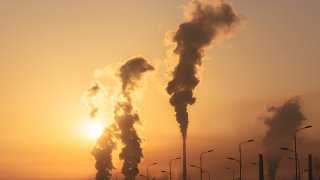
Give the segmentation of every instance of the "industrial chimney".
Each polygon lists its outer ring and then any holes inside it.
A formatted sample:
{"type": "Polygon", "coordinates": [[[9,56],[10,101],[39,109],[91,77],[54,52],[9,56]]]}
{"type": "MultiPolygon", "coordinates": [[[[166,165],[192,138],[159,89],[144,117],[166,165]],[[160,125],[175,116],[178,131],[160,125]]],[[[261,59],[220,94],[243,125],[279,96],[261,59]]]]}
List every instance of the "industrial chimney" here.
{"type": "Polygon", "coordinates": [[[308,180],[313,180],[313,167],[312,160],[312,156],[313,155],[309,154],[308,159],[308,180]]]}
{"type": "Polygon", "coordinates": [[[263,154],[259,154],[259,180],[264,180],[264,165],[263,158],[263,154]]]}

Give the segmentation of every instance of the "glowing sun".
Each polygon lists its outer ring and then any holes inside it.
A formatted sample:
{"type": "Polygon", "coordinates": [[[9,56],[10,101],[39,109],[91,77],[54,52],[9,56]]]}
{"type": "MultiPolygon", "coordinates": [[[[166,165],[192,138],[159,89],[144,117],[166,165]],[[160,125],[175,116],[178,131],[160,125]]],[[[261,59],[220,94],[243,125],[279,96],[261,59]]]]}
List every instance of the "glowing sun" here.
{"type": "Polygon", "coordinates": [[[97,139],[102,134],[104,127],[102,123],[96,122],[91,122],[89,123],[88,123],[87,127],[86,131],[87,129],[87,134],[89,138],[93,139],[97,139]]]}

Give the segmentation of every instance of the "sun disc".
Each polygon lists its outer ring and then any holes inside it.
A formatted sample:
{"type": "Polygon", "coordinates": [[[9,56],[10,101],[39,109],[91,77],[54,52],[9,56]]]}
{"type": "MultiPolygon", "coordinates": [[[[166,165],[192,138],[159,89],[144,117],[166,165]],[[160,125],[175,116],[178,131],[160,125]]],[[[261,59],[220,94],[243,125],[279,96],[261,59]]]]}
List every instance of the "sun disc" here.
{"type": "Polygon", "coordinates": [[[102,134],[104,127],[101,123],[96,122],[93,122],[89,123],[89,124],[87,128],[87,134],[89,138],[93,139],[97,139],[102,134]]]}

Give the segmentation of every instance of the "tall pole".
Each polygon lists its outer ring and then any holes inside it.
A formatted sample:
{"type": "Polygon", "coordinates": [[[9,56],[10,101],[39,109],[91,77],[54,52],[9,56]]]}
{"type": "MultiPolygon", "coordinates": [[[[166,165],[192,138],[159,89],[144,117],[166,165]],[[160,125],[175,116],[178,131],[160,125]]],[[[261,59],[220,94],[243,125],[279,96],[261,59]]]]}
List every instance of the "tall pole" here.
{"type": "Polygon", "coordinates": [[[241,145],[245,143],[253,142],[254,141],[252,138],[251,140],[245,141],[240,143],[239,146],[240,160],[239,164],[240,168],[239,170],[240,172],[240,180],[242,180],[242,158],[241,145]]]}
{"type": "Polygon", "coordinates": [[[296,133],[298,131],[295,131],[294,136],[294,144],[295,158],[295,179],[298,180],[298,163],[297,148],[296,133]]]}
{"type": "MultiPolygon", "coordinates": [[[[295,177],[296,175],[296,180],[298,180],[298,159],[297,146],[297,132],[304,129],[305,129],[313,127],[309,125],[310,126],[306,126],[302,128],[296,129],[294,132],[294,144],[295,160],[295,166],[296,172],[295,177]]],[[[299,180],[300,180],[300,175],[299,176],[299,180]]],[[[300,174],[300,171],[299,173],[300,174]]]]}
{"type": "Polygon", "coordinates": [[[242,157],[241,148],[241,144],[239,146],[240,158],[239,167],[240,165],[239,169],[240,173],[240,180],[242,180],[242,157]]]}
{"type": "Polygon", "coordinates": [[[203,174],[202,167],[202,152],[200,155],[200,169],[199,167],[200,173],[200,180],[202,180],[202,172],[203,174]]]}
{"type": "Polygon", "coordinates": [[[147,179],[149,180],[150,179],[149,176],[149,170],[148,170],[150,166],[158,164],[156,163],[151,163],[153,164],[149,164],[147,167],[147,179]]]}
{"type": "Polygon", "coordinates": [[[313,167],[312,160],[312,156],[310,153],[308,156],[308,180],[313,180],[313,167]]]}
{"type": "Polygon", "coordinates": [[[172,174],[171,163],[172,161],[181,159],[181,157],[176,157],[178,158],[171,159],[169,162],[169,176],[170,180],[172,180],[172,174]]]}
{"type": "Polygon", "coordinates": [[[263,154],[259,154],[259,180],[264,180],[264,167],[263,154]]]}
{"type": "Polygon", "coordinates": [[[202,156],[203,154],[213,152],[213,150],[210,150],[200,153],[200,180],[204,179],[202,177],[202,175],[204,171],[203,172],[202,160],[202,156]]]}
{"type": "Polygon", "coordinates": [[[187,162],[186,157],[186,139],[183,139],[183,180],[187,180],[187,173],[186,160],[187,162]]]}

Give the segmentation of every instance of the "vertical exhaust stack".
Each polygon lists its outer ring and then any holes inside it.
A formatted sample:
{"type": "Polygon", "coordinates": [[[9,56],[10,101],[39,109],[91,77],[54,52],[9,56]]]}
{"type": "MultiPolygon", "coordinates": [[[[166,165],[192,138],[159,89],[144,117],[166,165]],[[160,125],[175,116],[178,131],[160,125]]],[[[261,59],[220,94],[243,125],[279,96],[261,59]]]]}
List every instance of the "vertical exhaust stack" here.
{"type": "Polygon", "coordinates": [[[259,180],[264,180],[264,167],[263,154],[259,154],[259,180]]]}
{"type": "Polygon", "coordinates": [[[308,159],[308,180],[313,180],[313,169],[312,156],[313,155],[309,154],[308,159]]]}
{"type": "Polygon", "coordinates": [[[173,42],[175,46],[174,53],[178,56],[179,60],[172,73],[173,79],[169,81],[166,89],[167,93],[171,96],[170,103],[174,108],[176,113],[176,119],[179,124],[183,140],[183,180],[187,180],[186,153],[186,146],[187,132],[189,120],[187,111],[188,105],[191,105],[195,103],[196,99],[193,95],[193,91],[200,81],[197,72],[199,67],[202,63],[202,59],[205,48],[211,45],[215,41],[225,36],[237,26],[239,25],[240,19],[238,15],[235,12],[231,5],[224,1],[218,1],[214,4],[210,4],[204,0],[191,0],[187,7],[185,9],[185,13],[188,18],[188,21],[181,24],[177,30],[168,34],[169,41],[173,42]]]}
{"type": "Polygon", "coordinates": [[[183,143],[183,179],[186,180],[187,178],[187,170],[186,167],[187,169],[186,160],[187,162],[186,155],[186,141],[184,138],[183,143]]]}

